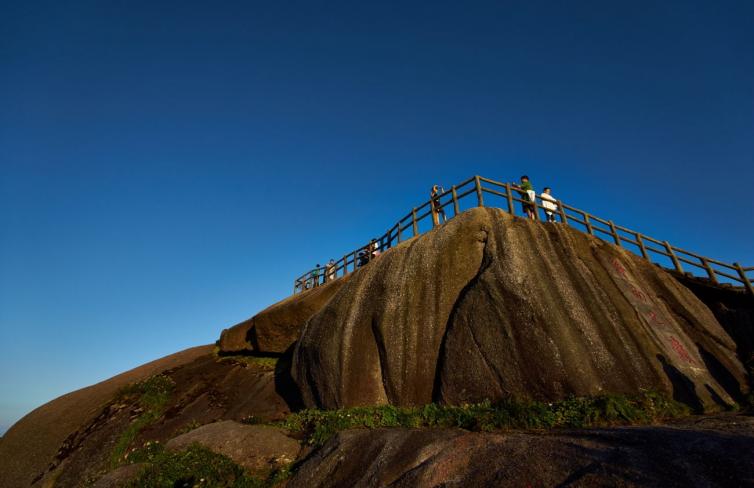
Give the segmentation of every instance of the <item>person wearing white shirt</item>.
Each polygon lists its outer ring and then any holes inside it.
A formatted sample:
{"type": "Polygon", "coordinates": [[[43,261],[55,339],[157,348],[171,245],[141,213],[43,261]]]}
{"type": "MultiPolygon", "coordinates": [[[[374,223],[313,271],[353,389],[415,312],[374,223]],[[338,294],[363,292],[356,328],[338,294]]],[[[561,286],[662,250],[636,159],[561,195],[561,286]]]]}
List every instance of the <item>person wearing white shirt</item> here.
{"type": "Polygon", "coordinates": [[[555,213],[558,209],[557,201],[551,194],[551,188],[545,187],[543,191],[540,196],[545,212],[547,218],[547,222],[556,222],[555,213]]]}

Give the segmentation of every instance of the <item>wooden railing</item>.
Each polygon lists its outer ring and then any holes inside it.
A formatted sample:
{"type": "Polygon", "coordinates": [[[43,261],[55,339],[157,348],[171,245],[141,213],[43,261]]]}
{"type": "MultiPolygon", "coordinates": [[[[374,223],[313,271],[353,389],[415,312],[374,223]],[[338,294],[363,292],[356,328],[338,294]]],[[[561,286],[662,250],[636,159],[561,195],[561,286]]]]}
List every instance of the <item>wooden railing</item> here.
{"type": "Polygon", "coordinates": [[[679,248],[668,243],[631,230],[558,201],[554,211],[546,209],[539,194],[534,202],[529,202],[513,183],[503,183],[475,175],[415,208],[380,236],[369,243],[346,254],[331,265],[317,267],[297,278],[294,283],[294,294],[304,291],[344,276],[367,264],[394,245],[443,223],[452,208],[452,218],[468,208],[475,206],[499,207],[516,216],[516,203],[529,204],[535,208],[535,218],[541,220],[543,212],[554,212],[559,223],[569,225],[582,231],[630,250],[651,262],[667,267],[681,273],[687,272],[685,265],[692,266],[693,275],[702,275],[715,284],[726,283],[744,287],[750,295],[754,295],[754,267],[744,267],[737,263],[729,264],[679,248]],[[422,230],[430,221],[432,227],[422,230]]]}

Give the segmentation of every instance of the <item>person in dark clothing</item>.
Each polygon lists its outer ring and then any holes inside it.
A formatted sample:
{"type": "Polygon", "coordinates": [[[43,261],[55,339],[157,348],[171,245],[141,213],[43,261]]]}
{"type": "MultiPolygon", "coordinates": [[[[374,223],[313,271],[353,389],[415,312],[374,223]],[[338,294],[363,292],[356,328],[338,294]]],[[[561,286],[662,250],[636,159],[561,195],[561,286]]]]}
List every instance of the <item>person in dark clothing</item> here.
{"type": "Polygon", "coordinates": [[[445,191],[442,187],[438,185],[433,185],[430,195],[431,199],[431,205],[432,217],[435,225],[439,225],[441,223],[445,223],[447,219],[444,208],[441,204],[439,197],[445,191]],[[440,216],[442,216],[442,222],[440,222],[440,216]]]}

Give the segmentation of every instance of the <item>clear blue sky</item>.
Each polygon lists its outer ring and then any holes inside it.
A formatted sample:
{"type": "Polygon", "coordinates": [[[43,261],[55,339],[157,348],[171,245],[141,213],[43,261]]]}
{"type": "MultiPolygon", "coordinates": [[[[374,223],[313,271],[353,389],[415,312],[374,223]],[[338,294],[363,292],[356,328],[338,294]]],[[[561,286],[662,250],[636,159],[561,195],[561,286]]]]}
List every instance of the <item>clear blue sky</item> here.
{"type": "Polygon", "coordinates": [[[507,181],[527,172],[538,189],[548,184],[561,199],[627,226],[713,257],[754,266],[754,2],[667,1],[663,2],[429,2],[422,4],[363,2],[3,2],[0,12],[0,385],[0,432],[33,408],[61,394],[186,347],[213,342],[222,330],[289,294],[293,278],[316,263],[338,256],[385,230],[414,205],[425,200],[430,183],[450,185],[476,173],[507,181]]]}

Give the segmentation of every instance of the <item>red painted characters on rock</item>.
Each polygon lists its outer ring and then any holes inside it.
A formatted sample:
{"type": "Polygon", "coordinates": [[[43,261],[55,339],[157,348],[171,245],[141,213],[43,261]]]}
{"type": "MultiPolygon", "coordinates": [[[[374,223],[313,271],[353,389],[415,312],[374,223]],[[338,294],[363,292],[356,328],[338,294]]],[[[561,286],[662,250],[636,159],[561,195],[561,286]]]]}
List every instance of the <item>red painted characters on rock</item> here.
{"type": "Polygon", "coordinates": [[[627,279],[627,271],[625,267],[623,265],[617,258],[612,258],[611,263],[613,268],[618,274],[620,276],[624,279],[627,279]]]}
{"type": "Polygon", "coordinates": [[[676,337],[672,336],[670,338],[670,345],[681,359],[693,365],[695,362],[683,345],[676,337]]]}

